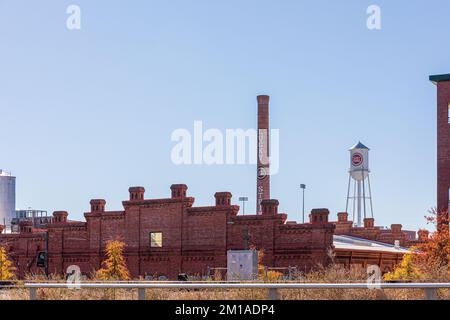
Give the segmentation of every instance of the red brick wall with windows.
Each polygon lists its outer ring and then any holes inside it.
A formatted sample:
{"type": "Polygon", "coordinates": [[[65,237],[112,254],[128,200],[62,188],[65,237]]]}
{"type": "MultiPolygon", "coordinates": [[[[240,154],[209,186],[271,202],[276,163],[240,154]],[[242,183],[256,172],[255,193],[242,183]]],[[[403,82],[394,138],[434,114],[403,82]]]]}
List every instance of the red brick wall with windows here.
{"type": "MultiPolygon", "coordinates": [[[[127,263],[133,277],[149,275],[158,276],[163,275],[173,279],[180,273],[204,275],[209,267],[226,267],[226,250],[255,248],[264,250],[264,265],[276,267],[297,266],[299,270],[308,270],[319,263],[325,265],[330,262],[328,252],[332,246],[333,224],[325,222],[321,224],[286,224],[287,214],[278,213],[278,200],[264,200],[263,205],[267,208],[264,215],[238,215],[239,207],[228,203],[204,207],[193,207],[194,197],[178,196],[172,192],[172,197],[165,199],[148,199],[137,197],[123,202],[124,211],[95,211],[85,213],[86,222],[82,222],[67,220],[47,225],[49,240],[49,272],[63,274],[69,265],[78,265],[86,275],[91,275],[93,271],[99,268],[104,257],[103,251],[108,240],[117,239],[125,242],[127,263]],[[150,232],[162,232],[162,247],[150,247],[150,232]]],[[[6,246],[22,277],[29,273],[43,273],[36,266],[37,252],[45,250],[44,230],[33,229],[28,232],[17,234],[0,234],[0,244],[6,246]]],[[[227,193],[218,193],[215,197],[225,194],[231,196],[227,193]]]]}
{"type": "MultiPolygon", "coordinates": [[[[287,222],[287,215],[278,211],[278,201],[267,199],[262,201],[263,215],[238,215],[240,207],[229,202],[217,201],[215,206],[194,207],[194,197],[180,196],[172,191],[172,197],[165,199],[146,199],[140,196],[123,202],[124,211],[95,210],[85,213],[86,222],[72,221],[68,219],[63,219],[48,225],[46,230],[33,229],[32,227],[23,228],[22,232],[17,234],[0,234],[0,245],[4,245],[19,271],[19,276],[23,278],[27,274],[44,272],[35,266],[38,252],[45,250],[44,232],[48,230],[49,240],[49,272],[63,275],[70,265],[78,265],[84,274],[90,275],[101,266],[106,242],[117,238],[126,244],[125,254],[128,266],[133,277],[144,276],[165,276],[174,280],[179,273],[203,276],[209,268],[225,268],[227,250],[239,250],[253,248],[264,251],[263,264],[270,267],[296,267],[300,271],[306,272],[319,265],[328,265],[331,261],[330,251],[333,247],[333,234],[343,234],[390,243],[400,239],[401,245],[408,245],[400,225],[394,225],[388,230],[377,227],[363,228],[353,227],[347,216],[340,212],[340,221],[329,222],[328,209],[314,209],[310,216],[310,223],[300,224],[293,222],[287,222]],[[162,247],[151,247],[150,242],[151,232],[162,233],[162,247]]],[[[378,259],[380,265],[392,265],[401,258],[401,254],[387,255],[336,250],[336,263],[364,265],[378,259]]],[[[231,193],[216,193],[216,200],[223,196],[231,200],[231,193]]],[[[144,189],[129,188],[135,191],[144,189]]]]}

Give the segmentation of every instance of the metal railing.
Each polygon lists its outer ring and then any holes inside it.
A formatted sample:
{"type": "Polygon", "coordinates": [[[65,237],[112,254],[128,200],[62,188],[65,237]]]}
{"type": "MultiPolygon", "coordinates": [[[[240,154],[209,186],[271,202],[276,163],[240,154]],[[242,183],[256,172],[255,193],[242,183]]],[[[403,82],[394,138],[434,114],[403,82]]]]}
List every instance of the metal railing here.
{"type": "Polygon", "coordinates": [[[450,283],[348,283],[248,283],[194,282],[136,282],[134,283],[80,283],[76,284],[60,283],[25,283],[24,287],[29,289],[29,296],[30,300],[37,300],[37,289],[44,288],[48,288],[87,289],[138,289],[138,300],[146,300],[146,290],[149,289],[268,289],[268,300],[280,300],[279,289],[304,289],[308,290],[313,289],[364,289],[368,290],[373,289],[420,289],[424,290],[424,298],[427,300],[437,300],[437,289],[450,289],[450,283]]]}

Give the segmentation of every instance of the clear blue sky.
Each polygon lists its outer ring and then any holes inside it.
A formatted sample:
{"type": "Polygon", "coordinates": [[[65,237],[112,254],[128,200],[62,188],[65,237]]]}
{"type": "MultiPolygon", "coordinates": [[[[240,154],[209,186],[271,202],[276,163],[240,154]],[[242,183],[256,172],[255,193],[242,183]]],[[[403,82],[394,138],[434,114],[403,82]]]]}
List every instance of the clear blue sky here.
{"type": "Polygon", "coordinates": [[[82,219],[91,198],[106,198],[108,209],[119,211],[131,185],[144,185],[148,198],[168,197],[171,183],[186,183],[197,205],[211,205],[215,191],[232,191],[235,201],[242,195],[250,196],[249,209],[254,209],[256,169],[252,166],[175,166],[170,159],[172,131],[178,128],[192,129],[194,120],[202,120],[206,128],[250,128],[256,126],[256,94],[271,95],[271,126],[281,130],[280,173],[272,178],[272,197],[280,200],[280,210],[289,214],[289,220],[300,220],[299,183],[307,183],[306,208],[328,207],[334,216],[345,208],[349,161],[348,148],[359,140],[371,148],[371,177],[376,224],[402,223],[407,229],[425,226],[423,216],[436,202],[436,142],[435,87],[427,80],[430,74],[450,72],[450,29],[448,25],[449,2],[445,0],[421,1],[342,0],[338,1],[266,1],[260,0],[232,1],[167,1],[38,1],[0,0],[0,168],[12,171],[17,177],[17,207],[69,211],[71,219],[82,219]],[[380,5],[382,12],[382,31],[369,31],[366,27],[366,8],[372,4],[380,5]],[[71,4],[80,5],[82,12],[82,30],[66,30],[66,7],[71,4]]]}

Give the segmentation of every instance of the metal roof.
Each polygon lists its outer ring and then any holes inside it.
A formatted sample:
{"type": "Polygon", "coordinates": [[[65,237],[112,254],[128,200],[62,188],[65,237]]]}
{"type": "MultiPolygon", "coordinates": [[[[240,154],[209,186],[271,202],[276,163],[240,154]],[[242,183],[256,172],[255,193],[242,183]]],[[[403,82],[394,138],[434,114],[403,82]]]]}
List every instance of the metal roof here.
{"type": "Polygon", "coordinates": [[[378,252],[401,253],[406,253],[410,252],[407,248],[401,247],[395,247],[394,245],[383,243],[376,241],[359,238],[350,236],[342,235],[333,235],[333,243],[336,249],[360,251],[374,251],[378,252]]]}
{"type": "Polygon", "coordinates": [[[359,141],[358,142],[358,143],[354,145],[354,146],[350,148],[350,150],[359,149],[365,149],[370,150],[370,149],[359,141]]]}

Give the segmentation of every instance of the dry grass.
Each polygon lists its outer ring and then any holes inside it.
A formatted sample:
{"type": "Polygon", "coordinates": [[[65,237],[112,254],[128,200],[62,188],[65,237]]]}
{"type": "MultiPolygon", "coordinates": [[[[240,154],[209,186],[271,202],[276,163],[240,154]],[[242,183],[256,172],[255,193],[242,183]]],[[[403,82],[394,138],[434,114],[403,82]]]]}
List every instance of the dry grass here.
{"type": "MultiPolygon", "coordinates": [[[[424,298],[424,292],[420,289],[407,290],[403,289],[372,290],[366,289],[328,289],[324,290],[316,289],[280,289],[279,293],[280,299],[293,300],[415,300],[424,298]]],[[[147,289],[146,298],[152,300],[239,300],[263,300],[268,298],[268,289],[210,289],[206,290],[164,289],[147,289]]],[[[37,297],[41,300],[135,300],[139,297],[136,289],[37,289],[37,297]]],[[[301,283],[321,283],[366,282],[367,275],[365,269],[358,269],[354,268],[348,269],[333,266],[326,269],[320,269],[305,275],[297,275],[295,281],[301,283]]],[[[23,283],[18,282],[18,288],[0,290],[0,300],[25,300],[29,298],[29,291],[23,287],[23,283]]],[[[450,291],[442,289],[438,293],[439,299],[450,300],[450,291]]],[[[42,280],[33,276],[32,281],[42,280]]],[[[51,280],[62,280],[55,277],[51,280]]],[[[270,283],[277,280],[269,280],[270,283]]]]}
{"type": "MultiPolygon", "coordinates": [[[[424,298],[423,290],[417,289],[410,290],[400,289],[379,290],[357,289],[330,289],[326,290],[314,289],[307,290],[297,289],[279,289],[280,299],[287,300],[420,300],[424,298]]],[[[146,298],[150,300],[264,300],[268,298],[268,293],[266,289],[241,289],[237,290],[233,289],[184,290],[178,289],[148,289],[146,298]]],[[[73,289],[38,289],[37,294],[39,300],[137,300],[138,295],[136,289],[83,289],[79,290],[73,289]]],[[[16,288],[0,291],[0,300],[25,300],[29,299],[29,293],[27,289],[21,288],[16,288]]],[[[440,290],[439,295],[439,299],[450,300],[449,290],[440,290]]]]}

